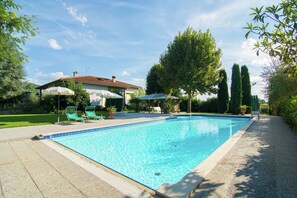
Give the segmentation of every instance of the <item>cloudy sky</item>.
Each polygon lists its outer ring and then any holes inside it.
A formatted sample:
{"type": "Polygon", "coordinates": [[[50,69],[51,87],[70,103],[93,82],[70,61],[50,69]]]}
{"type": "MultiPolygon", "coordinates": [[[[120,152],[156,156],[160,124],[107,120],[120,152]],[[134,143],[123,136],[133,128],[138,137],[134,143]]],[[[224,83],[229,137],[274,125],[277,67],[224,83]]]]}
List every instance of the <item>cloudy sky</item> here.
{"type": "Polygon", "coordinates": [[[209,29],[215,38],[218,46],[223,50],[222,65],[226,70],[229,78],[231,78],[231,68],[234,63],[248,66],[252,82],[258,82],[252,89],[252,94],[256,94],[263,98],[260,74],[263,66],[269,64],[269,56],[262,54],[258,58],[252,48],[256,38],[245,39],[243,27],[251,21],[250,8],[279,3],[280,0],[186,0],[151,0],[147,1],[131,0],[90,0],[86,1],[80,0],[45,0],[39,1],[33,0],[17,1],[23,8],[20,14],[31,14],[36,16],[37,21],[36,25],[40,32],[37,36],[28,41],[25,47],[25,53],[30,57],[29,62],[25,64],[26,76],[28,81],[38,84],[43,84],[64,76],[71,76],[74,70],[80,75],[91,75],[109,78],[114,74],[119,80],[145,87],[145,80],[147,73],[153,64],[158,63],[160,55],[165,51],[167,46],[179,31],[183,31],[189,26],[195,29],[205,31],[209,29]]]}

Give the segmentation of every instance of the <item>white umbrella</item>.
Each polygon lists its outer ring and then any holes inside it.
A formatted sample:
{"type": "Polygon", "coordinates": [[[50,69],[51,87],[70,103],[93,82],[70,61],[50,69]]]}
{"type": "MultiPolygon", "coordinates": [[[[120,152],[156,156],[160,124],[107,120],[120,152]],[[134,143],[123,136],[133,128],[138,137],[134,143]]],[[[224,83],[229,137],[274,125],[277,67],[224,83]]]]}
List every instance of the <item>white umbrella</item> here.
{"type": "Polygon", "coordinates": [[[58,95],[58,124],[60,120],[59,114],[60,104],[60,95],[74,95],[74,91],[71,90],[67,88],[58,86],[59,87],[51,87],[44,90],[42,90],[42,93],[46,95],[58,95]]]}
{"type": "Polygon", "coordinates": [[[118,98],[123,98],[123,97],[113,92],[112,92],[105,90],[97,90],[93,91],[90,93],[104,98],[115,98],[113,99],[118,98]]]}
{"type": "Polygon", "coordinates": [[[96,90],[92,91],[88,91],[90,94],[98,96],[104,98],[116,99],[123,98],[122,96],[117,94],[113,92],[111,92],[107,90],[96,90]]]}

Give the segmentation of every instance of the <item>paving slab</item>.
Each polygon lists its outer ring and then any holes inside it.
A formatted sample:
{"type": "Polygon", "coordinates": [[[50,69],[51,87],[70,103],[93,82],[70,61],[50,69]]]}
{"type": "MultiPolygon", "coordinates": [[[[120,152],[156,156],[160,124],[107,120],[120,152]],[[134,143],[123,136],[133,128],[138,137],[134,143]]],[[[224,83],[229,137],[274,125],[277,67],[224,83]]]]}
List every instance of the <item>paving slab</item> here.
{"type": "MultiPolygon", "coordinates": [[[[97,121],[90,123],[77,123],[69,125],[50,125],[31,127],[24,127],[9,129],[0,129],[0,197],[116,197],[128,197],[113,187],[79,166],[72,161],[62,155],[39,141],[32,141],[30,138],[34,135],[40,134],[41,132],[45,134],[55,132],[104,126],[134,122],[146,121],[158,119],[150,115],[140,118],[131,117],[121,119],[97,121]]],[[[262,118],[254,123],[249,129],[238,141],[235,145],[213,169],[207,176],[197,189],[192,193],[191,197],[296,197],[297,193],[296,182],[297,184],[297,171],[296,167],[297,161],[296,155],[297,151],[297,135],[286,126],[280,117],[268,116],[262,118]]]]}
{"type": "Polygon", "coordinates": [[[262,118],[254,123],[238,142],[208,175],[191,196],[192,197],[296,197],[297,193],[297,172],[296,168],[297,160],[296,156],[297,150],[297,135],[286,126],[281,117],[268,116],[262,118]]]}

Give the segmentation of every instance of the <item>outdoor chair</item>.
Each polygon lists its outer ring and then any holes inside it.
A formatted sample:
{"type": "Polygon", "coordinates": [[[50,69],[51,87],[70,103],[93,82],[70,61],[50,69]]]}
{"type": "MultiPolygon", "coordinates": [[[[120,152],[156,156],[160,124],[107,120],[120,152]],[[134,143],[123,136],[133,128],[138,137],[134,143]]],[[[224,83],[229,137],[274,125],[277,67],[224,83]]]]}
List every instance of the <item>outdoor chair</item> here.
{"type": "Polygon", "coordinates": [[[89,106],[85,107],[85,114],[88,119],[93,119],[95,120],[98,119],[96,120],[103,119],[105,118],[101,115],[100,116],[96,115],[95,110],[95,106],[89,106]]]}
{"type": "Polygon", "coordinates": [[[161,112],[161,108],[159,107],[153,107],[152,112],[154,113],[161,112]]]}
{"type": "Polygon", "coordinates": [[[71,120],[80,121],[84,122],[85,120],[85,118],[79,117],[77,114],[77,107],[73,106],[68,106],[67,108],[66,106],[65,113],[69,122],[71,120]]]}

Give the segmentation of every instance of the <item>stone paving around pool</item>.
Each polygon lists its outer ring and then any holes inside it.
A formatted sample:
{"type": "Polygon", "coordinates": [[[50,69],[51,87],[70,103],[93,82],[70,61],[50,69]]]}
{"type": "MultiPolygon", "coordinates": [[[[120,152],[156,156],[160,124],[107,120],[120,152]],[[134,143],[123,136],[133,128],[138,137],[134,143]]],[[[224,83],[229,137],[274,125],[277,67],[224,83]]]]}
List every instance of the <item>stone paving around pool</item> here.
{"type": "MultiPolygon", "coordinates": [[[[31,127],[25,127],[6,129],[0,129],[0,198],[3,197],[129,197],[76,164],[70,160],[39,141],[30,140],[34,135],[88,128],[133,122],[160,119],[161,114],[151,115],[132,114],[128,117],[111,120],[102,120],[84,124],[79,123],[68,125],[47,125],[31,127]]],[[[204,182],[192,193],[191,197],[295,197],[297,193],[297,189],[295,185],[297,182],[297,171],[296,167],[297,161],[296,155],[297,151],[297,135],[286,126],[280,117],[266,116],[268,117],[262,117],[260,121],[256,121],[234,146],[206,177],[204,182]]],[[[138,197],[144,197],[148,194],[139,194],[138,197]]]]}
{"type": "Polygon", "coordinates": [[[262,118],[254,123],[231,150],[224,157],[210,173],[195,191],[191,197],[268,197],[297,197],[297,190],[296,186],[297,182],[297,156],[297,135],[286,126],[281,117],[268,116],[262,118]]]}

